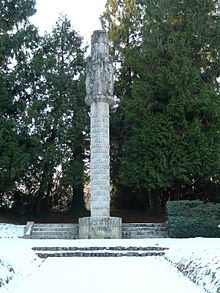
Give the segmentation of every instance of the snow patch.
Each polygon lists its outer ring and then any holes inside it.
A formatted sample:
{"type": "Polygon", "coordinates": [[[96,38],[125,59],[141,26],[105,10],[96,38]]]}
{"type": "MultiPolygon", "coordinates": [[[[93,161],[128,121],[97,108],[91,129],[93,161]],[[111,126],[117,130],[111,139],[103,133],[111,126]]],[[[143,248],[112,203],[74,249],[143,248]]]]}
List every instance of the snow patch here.
{"type": "Polygon", "coordinates": [[[170,249],[166,254],[166,259],[172,263],[186,276],[195,283],[204,289],[207,293],[220,293],[220,239],[195,238],[195,239],[182,240],[186,243],[182,247],[174,248],[170,249]]]}
{"type": "Polygon", "coordinates": [[[0,223],[0,239],[3,238],[12,239],[16,239],[22,237],[23,237],[24,233],[25,226],[23,225],[16,225],[10,224],[0,223]]]}
{"type": "Polygon", "coordinates": [[[0,257],[0,288],[4,286],[9,283],[9,281],[13,278],[14,272],[14,271],[10,264],[7,263],[3,258],[4,257],[0,257]]]}
{"type": "MultiPolygon", "coordinates": [[[[92,247],[90,246],[107,247],[121,246],[128,247],[130,246],[141,247],[157,246],[170,248],[165,253],[165,258],[174,266],[202,289],[209,293],[220,293],[220,238],[202,238],[180,239],[131,239],[109,240],[94,239],[86,240],[26,240],[21,238],[24,232],[24,226],[11,225],[7,224],[0,224],[0,287],[1,293],[8,292],[15,293],[20,285],[31,279],[30,277],[36,275],[41,270],[41,266],[44,260],[38,258],[32,248],[33,247],[92,247]]],[[[146,264],[152,260],[152,265],[154,265],[154,257],[146,257],[146,264]]],[[[117,262],[121,263],[121,271],[123,272],[123,258],[119,258],[117,262]]],[[[62,259],[55,258],[53,262],[58,264],[62,259]]],[[[111,262],[113,267],[116,261],[114,258],[111,262]]],[[[134,280],[139,277],[134,273],[134,280]]],[[[74,262],[80,260],[79,258],[74,258],[74,262]]],[[[164,257],[159,257],[162,261],[164,257]]],[[[93,258],[95,263],[97,258],[93,258]]],[[[84,275],[82,270],[82,275],[84,275]]]]}

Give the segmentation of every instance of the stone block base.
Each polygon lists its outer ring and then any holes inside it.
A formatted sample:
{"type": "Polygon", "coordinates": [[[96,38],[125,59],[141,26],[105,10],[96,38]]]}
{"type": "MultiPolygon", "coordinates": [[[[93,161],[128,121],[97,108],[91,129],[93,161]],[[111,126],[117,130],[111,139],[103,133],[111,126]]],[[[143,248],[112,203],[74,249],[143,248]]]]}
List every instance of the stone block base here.
{"type": "Polygon", "coordinates": [[[101,217],[88,217],[80,218],[79,221],[79,239],[121,239],[122,237],[122,220],[121,218],[113,217],[103,217],[99,216],[101,217]]]}

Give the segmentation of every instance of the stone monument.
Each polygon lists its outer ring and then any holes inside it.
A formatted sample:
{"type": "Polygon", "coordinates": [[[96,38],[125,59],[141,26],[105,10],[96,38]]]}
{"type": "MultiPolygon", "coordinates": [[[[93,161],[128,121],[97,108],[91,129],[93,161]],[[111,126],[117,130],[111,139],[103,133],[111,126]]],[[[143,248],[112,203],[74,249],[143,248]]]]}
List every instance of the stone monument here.
{"type": "Polygon", "coordinates": [[[87,59],[86,78],[86,89],[87,95],[84,101],[91,107],[90,120],[90,129],[91,133],[90,138],[90,168],[91,190],[91,217],[81,218],[79,220],[79,238],[83,239],[88,238],[121,238],[122,231],[121,230],[122,223],[121,218],[110,217],[110,165],[109,142],[109,106],[114,103],[113,94],[113,79],[114,69],[109,54],[109,46],[106,31],[98,30],[93,32],[91,39],[91,56],[87,59]]]}

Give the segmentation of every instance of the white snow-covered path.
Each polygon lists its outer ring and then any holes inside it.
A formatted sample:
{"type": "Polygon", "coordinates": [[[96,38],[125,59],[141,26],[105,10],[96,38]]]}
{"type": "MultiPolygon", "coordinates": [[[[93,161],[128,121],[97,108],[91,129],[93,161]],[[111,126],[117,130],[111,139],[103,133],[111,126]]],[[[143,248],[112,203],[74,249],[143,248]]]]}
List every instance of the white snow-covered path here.
{"type": "Polygon", "coordinates": [[[118,257],[113,258],[91,257],[74,257],[70,258],[49,258],[30,276],[22,281],[22,284],[16,289],[16,293],[46,293],[50,292],[57,293],[63,292],[68,293],[72,292],[83,293],[106,293],[121,292],[132,293],[136,292],[169,293],[204,293],[204,291],[182,275],[162,257],[118,257]]]}

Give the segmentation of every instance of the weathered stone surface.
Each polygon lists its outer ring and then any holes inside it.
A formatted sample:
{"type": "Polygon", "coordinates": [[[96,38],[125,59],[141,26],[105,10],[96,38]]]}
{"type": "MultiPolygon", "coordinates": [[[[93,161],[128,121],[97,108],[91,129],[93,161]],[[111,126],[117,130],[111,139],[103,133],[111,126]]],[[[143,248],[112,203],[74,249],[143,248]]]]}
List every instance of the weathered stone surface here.
{"type": "Polygon", "coordinates": [[[125,257],[141,257],[158,256],[162,256],[166,254],[163,252],[148,252],[144,253],[134,252],[92,252],[66,252],[58,253],[60,252],[56,253],[37,253],[37,256],[40,258],[45,259],[49,257],[125,257]]]}
{"type": "Polygon", "coordinates": [[[113,66],[109,56],[109,47],[107,35],[104,31],[97,30],[93,34],[91,40],[91,57],[89,57],[87,61],[86,80],[86,87],[87,95],[85,99],[86,103],[91,106],[91,122],[90,126],[91,130],[90,141],[91,139],[90,156],[91,202],[91,217],[101,216],[106,217],[110,217],[110,175],[109,164],[110,160],[109,151],[109,104],[113,104],[113,66]]]}
{"type": "Polygon", "coordinates": [[[121,218],[113,217],[101,217],[95,216],[97,217],[90,217],[80,218],[79,221],[79,239],[118,239],[122,238],[122,222],[121,218]]]}
{"type": "MultiPolygon", "coordinates": [[[[79,224],[68,224],[64,223],[52,224],[40,224],[32,222],[32,223],[28,222],[25,228],[24,238],[35,239],[79,239],[79,224]],[[30,227],[31,223],[31,232],[27,233],[30,227]]],[[[112,220],[113,226],[115,230],[115,225],[119,224],[119,230],[122,229],[122,238],[129,239],[134,239],[161,238],[165,238],[169,237],[168,225],[164,223],[125,223],[120,227],[121,223],[120,219],[114,223],[114,220],[112,220]]],[[[126,250],[162,250],[158,247],[156,248],[150,247],[126,247],[126,250]]],[[[90,225],[94,223],[95,225],[94,230],[96,227],[97,221],[86,221],[80,220],[80,224],[85,225],[86,223],[90,225]]],[[[109,247],[108,250],[124,250],[124,247],[109,247]]],[[[106,219],[98,222],[104,225],[109,222],[106,219]]],[[[84,228],[83,227],[84,231],[89,231],[89,228],[84,228]]],[[[71,250],[74,248],[67,248],[71,250]]],[[[78,250],[77,247],[73,249],[78,250]]],[[[108,237],[111,234],[107,234],[108,237]]],[[[93,250],[94,248],[89,247],[93,250]]],[[[101,250],[100,246],[98,249],[101,250]]],[[[115,219],[114,217],[110,219],[115,219]]],[[[48,248],[49,250],[52,248],[48,248]]],[[[110,227],[110,225],[107,226],[110,227]]],[[[82,250],[82,248],[79,249],[82,250]]]]}
{"type": "Polygon", "coordinates": [[[91,38],[91,56],[87,58],[86,79],[86,88],[87,94],[86,98],[86,102],[89,106],[94,102],[100,101],[105,102],[109,104],[114,104],[113,93],[113,79],[114,69],[111,60],[109,56],[109,47],[107,35],[104,31],[100,30],[96,30],[93,34],[91,38]]]}
{"type": "Polygon", "coordinates": [[[107,238],[106,239],[122,238],[122,222],[120,218],[110,218],[110,175],[109,134],[109,105],[113,104],[114,100],[113,95],[113,66],[109,56],[109,47],[107,35],[104,31],[94,31],[91,40],[91,57],[88,58],[86,72],[86,90],[87,94],[85,101],[91,108],[90,117],[90,175],[91,195],[90,200],[91,214],[91,218],[83,218],[79,219],[79,239],[107,238]]]}
{"type": "Polygon", "coordinates": [[[169,236],[168,229],[168,225],[164,223],[126,223],[128,224],[123,224],[122,234],[122,238],[126,239],[130,239],[159,238],[168,238],[169,236]]]}
{"type": "Polygon", "coordinates": [[[50,252],[63,251],[104,251],[102,250],[109,251],[154,251],[164,251],[169,249],[170,248],[155,246],[149,246],[145,247],[139,246],[114,246],[101,246],[103,247],[98,246],[94,246],[74,247],[76,246],[70,247],[47,247],[43,246],[45,247],[33,247],[32,250],[35,251],[46,251],[50,252]]]}
{"type": "MultiPolygon", "coordinates": [[[[78,224],[57,223],[45,224],[33,223],[31,230],[29,234],[25,233],[24,238],[35,239],[77,239],[78,237],[78,224]]],[[[26,227],[29,227],[29,222],[28,222],[26,227]]],[[[27,231],[27,228],[24,230],[27,231]]]]}

